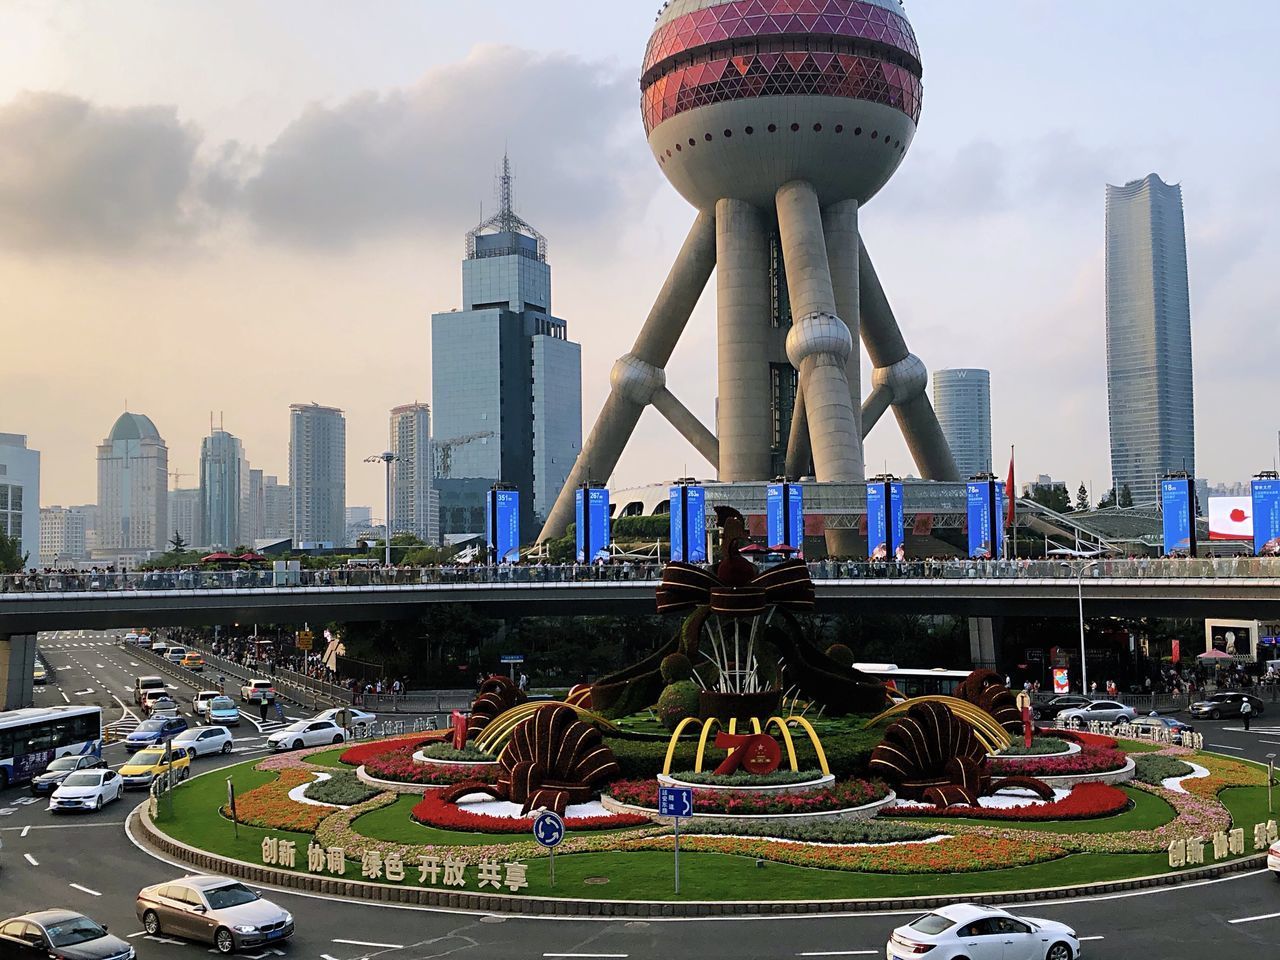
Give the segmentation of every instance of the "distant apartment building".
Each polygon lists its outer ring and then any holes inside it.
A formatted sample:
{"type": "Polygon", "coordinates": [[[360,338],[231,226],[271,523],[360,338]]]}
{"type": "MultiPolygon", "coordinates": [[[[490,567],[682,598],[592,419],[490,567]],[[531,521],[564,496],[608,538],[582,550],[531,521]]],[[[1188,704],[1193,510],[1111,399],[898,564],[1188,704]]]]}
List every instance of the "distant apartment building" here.
{"type": "Polygon", "coordinates": [[[85,514],[75,509],[55,505],[40,510],[40,539],[39,562],[41,567],[60,567],[74,564],[88,558],[88,546],[86,537],[87,519],[85,514]]]}
{"type": "Polygon", "coordinates": [[[390,450],[397,459],[391,464],[392,512],[390,523],[392,534],[410,533],[426,543],[435,544],[439,542],[439,501],[433,483],[434,472],[430,408],[428,404],[417,403],[394,408],[391,412],[390,429],[390,450]]]}
{"type": "Polygon", "coordinates": [[[180,537],[187,549],[196,549],[209,546],[204,537],[201,521],[201,490],[197,488],[183,488],[169,491],[169,533],[170,547],[175,536],[180,537]]]}
{"type": "Polygon", "coordinates": [[[171,532],[168,528],[168,448],[148,416],[126,412],[117,419],[109,435],[97,448],[98,484],[98,507],[97,542],[92,557],[107,562],[124,562],[145,557],[150,552],[163,552],[171,532]]]}
{"type": "Polygon", "coordinates": [[[200,490],[201,528],[207,547],[226,550],[251,545],[252,538],[247,526],[250,503],[250,469],[241,440],[224,430],[216,430],[202,440],[200,466],[200,490]]]}
{"type": "Polygon", "coordinates": [[[290,407],[290,486],[292,497],[292,536],[296,548],[306,544],[327,543],[339,545],[345,542],[345,509],[346,423],[342,410],[313,404],[295,404],[290,407]]]}
{"type": "Polygon", "coordinates": [[[261,539],[276,540],[292,537],[292,492],[290,486],[280,484],[277,477],[273,475],[264,475],[262,501],[263,506],[262,535],[261,539]]]}
{"type": "Polygon", "coordinates": [[[25,434],[0,433],[0,533],[17,541],[19,555],[29,555],[28,565],[36,565],[40,550],[40,453],[28,447],[25,434]]]}

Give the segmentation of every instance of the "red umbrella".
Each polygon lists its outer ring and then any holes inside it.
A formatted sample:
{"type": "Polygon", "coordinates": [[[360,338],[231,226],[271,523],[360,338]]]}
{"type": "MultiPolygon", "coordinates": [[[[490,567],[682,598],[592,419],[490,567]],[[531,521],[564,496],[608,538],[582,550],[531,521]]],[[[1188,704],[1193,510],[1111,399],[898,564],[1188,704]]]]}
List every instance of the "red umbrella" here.
{"type": "Polygon", "coordinates": [[[771,551],[760,545],[753,543],[739,549],[739,554],[766,554],[771,551]]]}
{"type": "Polygon", "coordinates": [[[799,552],[799,548],[784,544],[783,544],[770,547],[768,552],[779,554],[791,554],[799,552]]]}
{"type": "Polygon", "coordinates": [[[239,556],[237,559],[244,562],[264,562],[268,560],[266,556],[253,552],[249,552],[239,556]]]}
{"type": "Polygon", "coordinates": [[[1232,659],[1231,656],[1223,651],[1216,650],[1212,650],[1201,654],[1196,658],[1199,660],[1221,660],[1232,659]]]}
{"type": "Polygon", "coordinates": [[[201,563],[214,563],[235,561],[237,558],[225,552],[217,552],[201,558],[201,563]]]}

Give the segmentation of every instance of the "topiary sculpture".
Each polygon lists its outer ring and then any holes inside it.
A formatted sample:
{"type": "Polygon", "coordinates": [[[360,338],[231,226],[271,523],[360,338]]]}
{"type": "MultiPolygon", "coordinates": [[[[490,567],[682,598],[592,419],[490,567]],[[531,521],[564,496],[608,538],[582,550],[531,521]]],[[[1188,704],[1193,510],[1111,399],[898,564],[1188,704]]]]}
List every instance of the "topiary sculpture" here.
{"type": "Polygon", "coordinates": [[[999,724],[1012,733],[1021,734],[1023,729],[1023,722],[1015,694],[1010,691],[996,673],[988,669],[974,670],[958,687],[956,697],[974,704],[993,716],[999,724]]]}
{"type": "Polygon", "coordinates": [[[490,677],[482,683],[480,690],[471,707],[467,722],[467,736],[469,740],[476,738],[493,719],[513,707],[525,702],[526,698],[522,691],[508,677],[497,675],[490,677]]]}
{"type": "Polygon", "coordinates": [[[683,719],[699,716],[701,691],[697,684],[689,680],[682,680],[667,686],[659,697],[657,707],[659,719],[665,728],[673,731],[683,719]]]}
{"type": "Polygon", "coordinates": [[[660,673],[664,682],[669,685],[677,682],[691,679],[694,671],[693,665],[689,657],[682,653],[672,653],[663,659],[660,666],[660,673]]]}
{"type": "Polygon", "coordinates": [[[827,657],[844,667],[851,667],[855,661],[853,650],[843,643],[835,643],[828,647],[826,651],[827,657]]]}

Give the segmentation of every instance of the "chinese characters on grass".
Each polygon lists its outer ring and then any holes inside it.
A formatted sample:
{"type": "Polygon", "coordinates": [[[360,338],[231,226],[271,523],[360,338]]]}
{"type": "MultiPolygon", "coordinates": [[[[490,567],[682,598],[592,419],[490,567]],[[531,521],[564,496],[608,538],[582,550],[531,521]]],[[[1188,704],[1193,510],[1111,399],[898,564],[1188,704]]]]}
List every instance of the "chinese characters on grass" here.
{"type": "MultiPolygon", "coordinates": [[[[416,874],[416,885],[465,889],[468,884],[469,862],[449,855],[441,856],[430,855],[407,861],[398,853],[384,853],[373,848],[362,852],[360,866],[362,879],[399,883],[416,874]]],[[[476,889],[505,889],[516,892],[528,888],[527,865],[523,863],[504,863],[489,859],[481,859],[475,866],[476,889]]],[[[345,877],[348,866],[345,847],[323,847],[310,841],[305,851],[306,868],[309,873],[345,877]]],[[[299,869],[300,852],[296,841],[265,837],[260,845],[263,865],[299,869]]]]}
{"type": "MultiPolygon", "coordinates": [[[[1246,835],[1244,828],[1236,828],[1229,831],[1219,831],[1207,837],[1198,836],[1183,840],[1175,840],[1170,843],[1168,849],[1170,867],[1174,869],[1205,864],[1208,853],[1212,860],[1220,860],[1232,856],[1240,856],[1245,853],[1246,835]]],[[[1256,825],[1253,829],[1252,845],[1255,852],[1266,851],[1280,836],[1276,819],[1256,825]]]]}

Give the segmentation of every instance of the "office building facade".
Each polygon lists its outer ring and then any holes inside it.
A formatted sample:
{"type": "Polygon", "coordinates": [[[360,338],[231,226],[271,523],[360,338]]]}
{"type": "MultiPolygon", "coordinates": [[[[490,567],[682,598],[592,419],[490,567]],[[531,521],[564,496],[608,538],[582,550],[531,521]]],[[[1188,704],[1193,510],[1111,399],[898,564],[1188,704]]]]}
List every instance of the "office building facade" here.
{"type": "Polygon", "coordinates": [[[163,552],[171,532],[168,528],[168,448],[148,416],[126,412],[117,419],[109,435],[97,448],[99,514],[94,559],[125,562],[127,558],[142,558],[151,552],[163,552]]]}
{"type": "Polygon", "coordinates": [[[206,547],[227,550],[251,545],[252,537],[248,525],[250,509],[250,469],[241,440],[224,430],[216,430],[202,440],[200,466],[201,528],[206,547]]]}
{"type": "Polygon", "coordinates": [[[499,189],[499,213],[468,234],[463,271],[463,310],[436,314],[432,318],[433,407],[438,491],[442,505],[440,533],[450,535],[484,532],[484,490],[498,481],[515,485],[520,490],[524,539],[531,539],[542,519],[547,516],[581,449],[581,346],[569,340],[566,322],[552,315],[550,266],[547,261],[545,239],[514,212],[509,162],[505,161],[499,189]]]}
{"type": "Polygon", "coordinates": [[[171,547],[175,537],[180,537],[186,549],[194,550],[209,546],[204,537],[202,522],[202,492],[200,488],[180,488],[169,491],[169,546],[171,547]]]}
{"type": "Polygon", "coordinates": [[[260,539],[269,540],[278,540],[292,536],[292,493],[289,485],[279,483],[277,475],[264,475],[262,482],[262,533],[260,539]]]}
{"type": "Polygon", "coordinates": [[[293,538],[295,546],[328,543],[336,546],[345,543],[345,512],[346,424],[344,414],[340,409],[312,404],[291,405],[290,456],[290,484],[293,506],[293,538]]]}
{"type": "Polygon", "coordinates": [[[433,484],[434,469],[431,436],[431,413],[429,405],[416,403],[393,408],[390,417],[390,450],[397,459],[391,464],[392,516],[388,519],[392,534],[409,533],[429,544],[439,543],[439,502],[433,484]]]}
{"type": "Polygon", "coordinates": [[[1106,323],[1111,472],[1117,495],[1128,485],[1135,504],[1157,503],[1160,478],[1168,472],[1185,472],[1195,477],[1194,396],[1189,289],[1182,190],[1154,175],[1119,186],[1106,186],[1106,323]]]}
{"type": "Polygon", "coordinates": [[[87,558],[86,515],[74,509],[56,505],[40,509],[40,534],[39,563],[41,567],[61,568],[74,565],[87,558]]]}
{"type": "Polygon", "coordinates": [[[28,447],[26,435],[0,432],[0,533],[18,541],[18,555],[29,555],[28,564],[35,565],[40,552],[40,453],[28,447]]]}
{"type": "Polygon", "coordinates": [[[938,369],[933,375],[933,395],[935,411],[943,433],[949,445],[960,476],[966,478],[992,471],[991,405],[990,372],[984,369],[938,369]]]}

